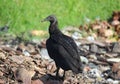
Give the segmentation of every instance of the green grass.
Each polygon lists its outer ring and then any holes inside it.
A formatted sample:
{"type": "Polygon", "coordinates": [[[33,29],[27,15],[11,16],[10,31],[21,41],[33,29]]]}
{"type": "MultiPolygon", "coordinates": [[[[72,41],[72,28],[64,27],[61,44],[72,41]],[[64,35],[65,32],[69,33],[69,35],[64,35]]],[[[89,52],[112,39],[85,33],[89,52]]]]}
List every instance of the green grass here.
{"type": "Polygon", "coordinates": [[[48,26],[49,23],[41,23],[40,20],[41,20],[47,16],[51,14],[52,14],[56,15],[59,21],[59,27],[62,28],[69,25],[78,26],[81,24],[85,23],[85,18],[89,18],[92,20],[93,20],[97,17],[100,17],[100,19],[104,20],[111,16],[112,12],[115,10],[120,10],[120,0],[0,0],[0,26],[5,26],[3,25],[8,24],[10,27],[10,32],[17,34],[18,33],[22,32],[26,32],[34,29],[47,30],[48,26]]]}

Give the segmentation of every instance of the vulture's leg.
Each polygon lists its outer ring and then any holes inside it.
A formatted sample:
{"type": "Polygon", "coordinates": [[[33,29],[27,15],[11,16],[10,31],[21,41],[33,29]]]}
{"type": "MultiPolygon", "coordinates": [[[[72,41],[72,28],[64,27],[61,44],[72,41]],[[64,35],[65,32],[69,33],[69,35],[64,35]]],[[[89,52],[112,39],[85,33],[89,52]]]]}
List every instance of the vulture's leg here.
{"type": "Polygon", "coordinates": [[[57,67],[56,73],[56,77],[59,78],[59,71],[60,67],[57,67]]]}

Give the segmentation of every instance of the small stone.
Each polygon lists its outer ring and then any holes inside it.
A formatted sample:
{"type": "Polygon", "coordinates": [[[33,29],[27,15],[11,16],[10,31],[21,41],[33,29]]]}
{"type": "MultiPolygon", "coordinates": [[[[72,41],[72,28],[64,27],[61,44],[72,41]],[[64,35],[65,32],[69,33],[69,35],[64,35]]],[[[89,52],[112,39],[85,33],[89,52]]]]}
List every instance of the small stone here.
{"type": "Polygon", "coordinates": [[[82,47],[87,50],[89,50],[91,48],[87,45],[83,45],[82,47]]]}
{"type": "Polygon", "coordinates": [[[106,60],[108,61],[111,62],[109,61],[114,62],[120,62],[120,58],[110,58],[106,60]]]}
{"type": "Polygon", "coordinates": [[[23,53],[25,56],[30,56],[30,53],[26,50],[24,50],[23,53]]]}
{"type": "Polygon", "coordinates": [[[113,84],[120,84],[120,81],[116,80],[115,81],[114,79],[113,84]]]}
{"type": "Polygon", "coordinates": [[[115,43],[113,47],[112,53],[113,52],[118,53],[120,53],[120,43],[115,43]]]}
{"type": "Polygon", "coordinates": [[[94,53],[98,53],[99,49],[98,51],[98,46],[94,44],[93,43],[90,47],[90,51],[94,53]]]}
{"type": "Polygon", "coordinates": [[[81,62],[84,62],[82,63],[88,64],[88,62],[89,62],[87,58],[83,56],[80,56],[81,62]]]}
{"type": "Polygon", "coordinates": [[[75,40],[76,45],[79,46],[81,45],[81,42],[75,40]]]}
{"type": "Polygon", "coordinates": [[[72,38],[76,40],[82,38],[82,36],[79,32],[75,32],[72,34],[72,38]]]}
{"type": "Polygon", "coordinates": [[[93,63],[89,63],[88,66],[92,69],[96,68],[97,70],[98,68],[98,66],[93,63]]]}
{"type": "Polygon", "coordinates": [[[114,80],[110,78],[108,79],[107,80],[108,84],[112,84],[111,83],[113,84],[114,80]]]}
{"type": "Polygon", "coordinates": [[[111,23],[114,27],[115,26],[120,24],[120,21],[116,20],[115,20],[111,23]]]}
{"type": "Polygon", "coordinates": [[[88,41],[92,42],[96,39],[92,36],[88,36],[87,39],[88,41]]]}
{"type": "Polygon", "coordinates": [[[97,56],[96,58],[95,54],[91,54],[90,56],[89,54],[89,58],[95,60],[97,60],[97,56]]]}
{"type": "Polygon", "coordinates": [[[42,59],[51,60],[51,58],[49,56],[46,48],[42,48],[40,52],[41,56],[42,59]]]}
{"type": "Polygon", "coordinates": [[[100,78],[101,76],[101,72],[97,69],[90,69],[92,70],[88,71],[88,76],[92,78],[100,78]]]}

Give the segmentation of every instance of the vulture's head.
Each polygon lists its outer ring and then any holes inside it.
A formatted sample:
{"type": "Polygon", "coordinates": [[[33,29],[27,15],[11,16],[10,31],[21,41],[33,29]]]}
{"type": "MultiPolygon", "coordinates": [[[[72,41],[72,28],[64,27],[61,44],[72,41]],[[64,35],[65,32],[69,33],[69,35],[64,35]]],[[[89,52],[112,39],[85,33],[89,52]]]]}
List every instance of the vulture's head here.
{"type": "Polygon", "coordinates": [[[43,20],[42,21],[42,22],[46,21],[50,21],[52,23],[57,21],[56,17],[54,15],[50,15],[43,20]]]}

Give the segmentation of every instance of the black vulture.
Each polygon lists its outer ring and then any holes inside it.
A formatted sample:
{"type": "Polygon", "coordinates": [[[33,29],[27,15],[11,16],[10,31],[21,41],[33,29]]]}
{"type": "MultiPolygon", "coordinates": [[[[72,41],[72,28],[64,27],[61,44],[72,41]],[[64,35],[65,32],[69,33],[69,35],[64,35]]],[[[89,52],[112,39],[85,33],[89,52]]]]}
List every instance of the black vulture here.
{"type": "Polygon", "coordinates": [[[42,21],[48,21],[50,22],[49,29],[49,37],[46,42],[46,47],[49,55],[55,62],[57,68],[56,77],[60,76],[59,75],[59,70],[61,67],[64,71],[63,78],[65,74],[65,71],[70,70],[71,70],[75,73],[77,74],[78,73],[82,72],[83,69],[81,61],[79,56],[78,49],[78,48],[76,44],[72,38],[63,34],[59,29],[58,26],[58,22],[55,16],[53,15],[51,15],[47,17],[42,21]]]}

